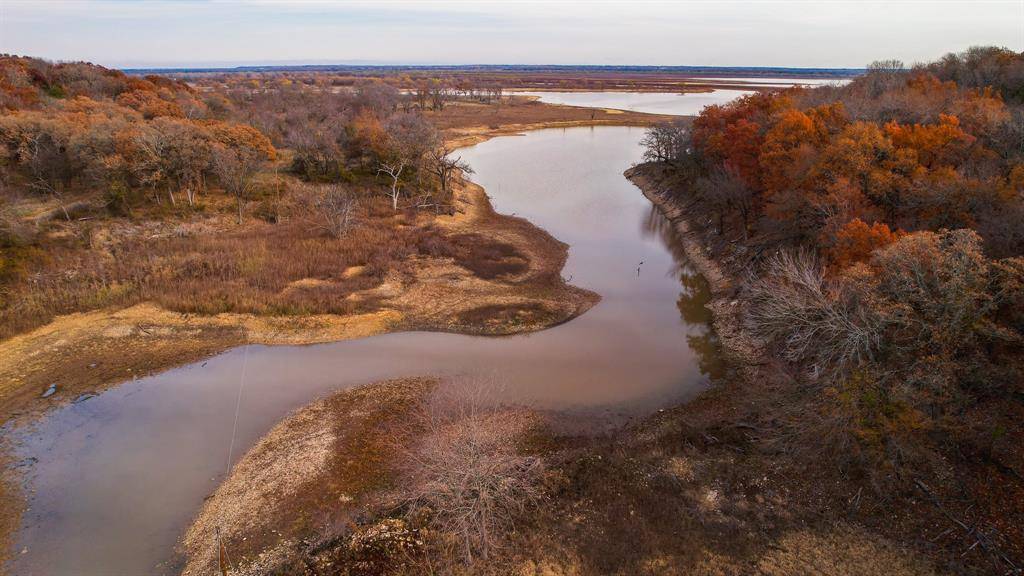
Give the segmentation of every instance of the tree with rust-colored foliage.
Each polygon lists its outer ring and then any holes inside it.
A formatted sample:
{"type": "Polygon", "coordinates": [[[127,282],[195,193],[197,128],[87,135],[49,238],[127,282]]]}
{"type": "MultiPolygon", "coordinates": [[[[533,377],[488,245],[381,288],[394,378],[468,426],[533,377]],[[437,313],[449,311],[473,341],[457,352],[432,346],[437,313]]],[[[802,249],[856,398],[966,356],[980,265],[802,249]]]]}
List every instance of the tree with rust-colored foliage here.
{"type": "Polygon", "coordinates": [[[877,222],[870,225],[857,218],[844,225],[836,234],[835,244],[828,251],[831,262],[838,268],[844,268],[852,264],[868,260],[876,249],[887,246],[896,240],[903,234],[899,231],[892,231],[885,223],[877,222]]]}

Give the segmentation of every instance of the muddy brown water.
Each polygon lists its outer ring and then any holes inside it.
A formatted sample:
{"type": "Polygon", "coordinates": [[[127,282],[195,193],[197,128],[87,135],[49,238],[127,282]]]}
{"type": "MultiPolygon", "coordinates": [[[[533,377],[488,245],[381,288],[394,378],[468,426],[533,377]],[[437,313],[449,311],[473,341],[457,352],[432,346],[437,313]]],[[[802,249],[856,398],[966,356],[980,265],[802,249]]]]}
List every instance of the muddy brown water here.
{"type": "Polygon", "coordinates": [[[708,327],[704,283],[687,266],[666,222],[621,172],[640,159],[641,128],[603,127],[540,131],[491,140],[460,152],[476,171],[474,179],[485,187],[498,211],[526,217],[572,247],[563,276],[602,295],[602,301],[585,314],[565,324],[533,334],[495,338],[416,332],[392,334],[322,345],[238,348],[198,363],[123,384],[85,401],[55,410],[28,428],[6,431],[16,442],[30,502],[9,570],[17,575],[126,575],[175,573],[179,560],[172,555],[176,543],[205,498],[223,478],[226,467],[289,412],[333,391],[386,378],[419,375],[484,375],[501,380],[504,399],[547,409],[595,415],[617,422],[684,400],[705,388],[718,367],[713,336],[708,327]]]}

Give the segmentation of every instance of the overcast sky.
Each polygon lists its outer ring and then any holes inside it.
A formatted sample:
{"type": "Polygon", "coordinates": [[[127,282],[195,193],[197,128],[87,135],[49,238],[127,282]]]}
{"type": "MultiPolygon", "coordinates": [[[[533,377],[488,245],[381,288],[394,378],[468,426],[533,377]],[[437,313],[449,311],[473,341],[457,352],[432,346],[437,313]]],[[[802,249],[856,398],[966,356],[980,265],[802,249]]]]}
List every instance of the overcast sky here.
{"type": "Polygon", "coordinates": [[[1024,51],[1024,0],[851,2],[847,1],[567,2],[353,2],[225,0],[139,1],[119,0],[0,0],[0,51],[59,60],[83,60],[114,67],[226,65],[270,63],[541,64],[615,64],[830,67],[861,67],[874,59],[899,58],[910,64],[983,43],[1024,51]]]}

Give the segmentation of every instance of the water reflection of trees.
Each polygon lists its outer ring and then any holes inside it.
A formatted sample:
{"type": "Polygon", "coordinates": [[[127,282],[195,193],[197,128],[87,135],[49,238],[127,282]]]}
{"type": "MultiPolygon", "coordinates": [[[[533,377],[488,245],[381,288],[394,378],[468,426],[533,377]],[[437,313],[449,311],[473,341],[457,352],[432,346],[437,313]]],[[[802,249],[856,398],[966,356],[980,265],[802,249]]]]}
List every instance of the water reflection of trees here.
{"type": "Polygon", "coordinates": [[[647,237],[657,238],[672,255],[675,266],[672,273],[679,276],[682,289],[677,302],[677,307],[684,322],[690,325],[700,326],[700,333],[687,335],[687,342],[690,349],[696,354],[700,371],[713,381],[721,377],[725,367],[721,357],[719,340],[711,325],[712,315],[707,306],[711,299],[710,287],[705,278],[694,270],[687,258],[681,241],[669,221],[652,204],[643,223],[643,234],[647,237]]]}

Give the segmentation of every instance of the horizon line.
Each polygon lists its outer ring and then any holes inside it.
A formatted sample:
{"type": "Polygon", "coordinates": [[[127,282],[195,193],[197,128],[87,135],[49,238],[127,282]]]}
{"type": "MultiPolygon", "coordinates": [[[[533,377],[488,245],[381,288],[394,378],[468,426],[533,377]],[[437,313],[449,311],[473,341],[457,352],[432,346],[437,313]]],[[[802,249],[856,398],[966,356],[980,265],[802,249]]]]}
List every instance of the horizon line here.
{"type": "Polygon", "coordinates": [[[333,69],[393,70],[400,69],[440,70],[447,69],[594,69],[693,71],[698,70],[721,71],[769,71],[823,73],[830,73],[842,75],[851,75],[866,72],[866,67],[819,67],[748,65],[737,66],[703,65],[658,65],[636,64],[515,64],[511,63],[493,64],[417,64],[395,63],[361,63],[352,62],[318,63],[282,63],[219,65],[163,66],[133,66],[111,67],[126,73],[155,72],[173,73],[178,72],[247,72],[276,70],[333,69]]]}

